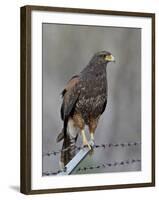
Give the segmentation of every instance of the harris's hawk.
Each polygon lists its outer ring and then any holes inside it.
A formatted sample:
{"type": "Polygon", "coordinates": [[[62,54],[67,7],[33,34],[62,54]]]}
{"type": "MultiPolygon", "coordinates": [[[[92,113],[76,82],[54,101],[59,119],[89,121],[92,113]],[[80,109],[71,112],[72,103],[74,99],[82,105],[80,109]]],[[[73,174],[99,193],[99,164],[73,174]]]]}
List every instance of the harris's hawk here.
{"type": "MultiPolygon", "coordinates": [[[[82,136],[83,145],[89,148],[94,144],[94,134],[100,117],[104,111],[106,107],[107,101],[107,64],[110,62],[115,61],[111,53],[104,51],[100,51],[94,55],[86,67],[82,70],[80,74],[74,76],[70,79],[62,93],[63,100],[61,108],[61,117],[63,121],[63,128],[61,132],[57,138],[57,143],[64,138],[63,149],[69,147],[73,138],[75,142],[80,133],[82,136]],[[90,140],[89,143],[85,134],[85,125],[87,125],[89,129],[90,135],[90,140]]],[[[68,161],[64,161],[64,164],[67,164],[68,161]]],[[[71,159],[66,159],[67,160],[71,159]]]]}

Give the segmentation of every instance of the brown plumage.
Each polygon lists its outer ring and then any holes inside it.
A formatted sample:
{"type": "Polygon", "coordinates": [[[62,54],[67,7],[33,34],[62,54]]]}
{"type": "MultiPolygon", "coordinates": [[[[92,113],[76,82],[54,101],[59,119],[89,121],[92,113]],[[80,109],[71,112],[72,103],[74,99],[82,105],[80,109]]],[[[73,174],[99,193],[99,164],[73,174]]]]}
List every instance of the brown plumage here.
{"type": "MultiPolygon", "coordinates": [[[[114,61],[114,57],[110,53],[105,51],[102,51],[95,54],[86,67],[82,70],[80,74],[73,76],[66,86],[64,90],[62,91],[63,101],[61,108],[61,117],[64,123],[62,131],[57,138],[57,143],[63,139],[64,139],[63,148],[66,148],[70,146],[70,141],[73,140],[75,144],[78,134],[80,133],[82,134],[83,144],[88,146],[90,149],[94,142],[94,134],[100,117],[104,111],[107,103],[107,78],[106,67],[108,62],[114,61]],[[86,124],[89,128],[89,130],[91,137],[90,142],[88,142],[85,133],[84,129],[86,124]]],[[[61,159],[65,165],[73,156],[68,156],[68,153],[66,158],[61,159]]]]}

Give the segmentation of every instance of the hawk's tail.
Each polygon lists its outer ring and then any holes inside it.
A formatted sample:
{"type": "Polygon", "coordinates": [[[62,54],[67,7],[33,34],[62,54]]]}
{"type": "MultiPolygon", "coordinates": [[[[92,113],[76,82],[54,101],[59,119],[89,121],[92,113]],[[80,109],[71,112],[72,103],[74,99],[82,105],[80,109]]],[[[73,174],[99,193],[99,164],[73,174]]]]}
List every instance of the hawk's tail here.
{"type": "Polygon", "coordinates": [[[63,144],[62,146],[60,160],[60,167],[63,168],[64,168],[65,165],[75,156],[76,152],[76,138],[73,138],[68,134],[67,133],[65,137],[64,134],[64,130],[62,129],[61,133],[58,135],[56,141],[59,142],[63,140],[63,144]]]}
{"type": "Polygon", "coordinates": [[[58,135],[56,139],[56,141],[57,143],[64,139],[64,130],[62,128],[62,130],[58,135]]]}
{"type": "Polygon", "coordinates": [[[63,139],[67,137],[68,133],[67,134],[67,129],[68,119],[64,120],[64,125],[62,130],[61,133],[60,132],[56,139],[56,142],[59,142],[63,139]]]}

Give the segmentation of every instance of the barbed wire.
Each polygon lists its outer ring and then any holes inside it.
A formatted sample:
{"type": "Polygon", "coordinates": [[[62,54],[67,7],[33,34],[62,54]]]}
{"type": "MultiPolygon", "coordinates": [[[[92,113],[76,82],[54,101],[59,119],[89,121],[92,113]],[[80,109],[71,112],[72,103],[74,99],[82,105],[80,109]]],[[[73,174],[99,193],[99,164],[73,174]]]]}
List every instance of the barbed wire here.
{"type": "MultiPolygon", "coordinates": [[[[114,147],[122,147],[120,148],[129,147],[141,145],[141,142],[126,142],[124,143],[111,143],[103,144],[95,145],[94,144],[93,149],[102,148],[104,149],[114,147]]],[[[68,147],[64,149],[55,151],[51,151],[43,154],[43,156],[49,156],[53,155],[55,156],[59,154],[60,153],[65,152],[69,150],[71,150],[69,149],[73,147],[71,146],[69,147],[68,147]]],[[[76,146],[75,147],[76,150],[80,150],[86,147],[82,147],[76,146]]]]}
{"type": "Polygon", "coordinates": [[[129,160],[117,162],[116,161],[112,163],[107,163],[94,166],[85,167],[81,167],[76,171],[84,171],[89,170],[100,169],[109,167],[113,167],[127,165],[133,164],[141,162],[141,160],[139,159],[131,159],[133,160],[129,160]]]}
{"type": "MultiPolygon", "coordinates": [[[[139,159],[130,159],[132,160],[127,160],[117,161],[105,163],[93,166],[83,167],[78,168],[77,171],[77,172],[89,170],[100,169],[115,167],[123,166],[128,165],[136,164],[137,163],[141,163],[141,160],[139,159]]],[[[55,172],[51,171],[49,171],[43,172],[43,176],[46,176],[57,175],[61,172],[65,172],[67,170],[66,166],[63,170],[59,170],[55,172]]]]}

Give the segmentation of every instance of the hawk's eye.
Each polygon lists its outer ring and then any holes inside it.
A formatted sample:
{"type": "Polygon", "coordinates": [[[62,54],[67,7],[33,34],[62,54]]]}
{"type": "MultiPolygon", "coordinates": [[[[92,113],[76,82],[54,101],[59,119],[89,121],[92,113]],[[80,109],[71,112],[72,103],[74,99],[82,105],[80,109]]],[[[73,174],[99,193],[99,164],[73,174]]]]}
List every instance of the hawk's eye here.
{"type": "Polygon", "coordinates": [[[105,60],[106,55],[104,55],[101,57],[105,60]]]}

